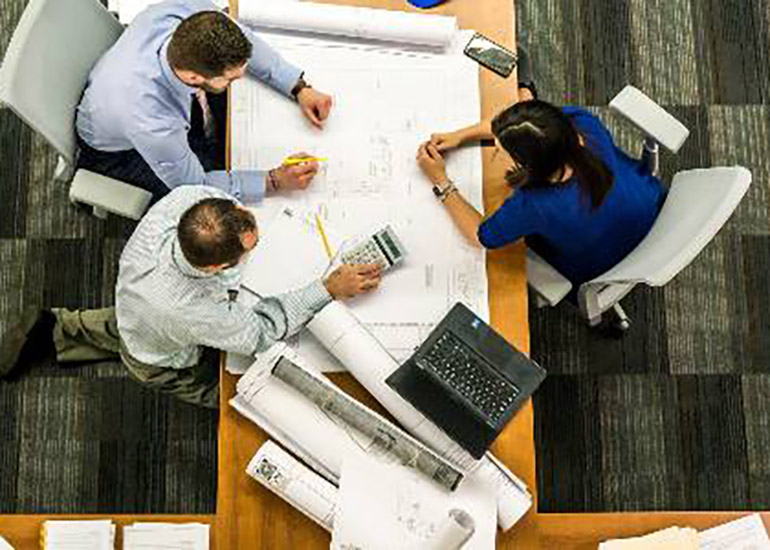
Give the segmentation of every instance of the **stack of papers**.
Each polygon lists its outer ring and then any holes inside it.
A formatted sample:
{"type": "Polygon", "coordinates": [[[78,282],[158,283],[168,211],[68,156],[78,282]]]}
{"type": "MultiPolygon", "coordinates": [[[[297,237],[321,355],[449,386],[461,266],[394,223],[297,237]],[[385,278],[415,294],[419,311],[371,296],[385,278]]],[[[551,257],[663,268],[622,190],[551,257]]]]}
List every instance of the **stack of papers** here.
{"type": "Polygon", "coordinates": [[[114,550],[115,528],[111,520],[88,520],[86,521],[47,521],[43,523],[41,537],[43,550],[80,550],[86,548],[90,550],[114,550]]]}
{"type": "Polygon", "coordinates": [[[770,550],[770,538],[759,514],[752,514],[731,522],[697,533],[694,529],[673,527],[645,536],[632,538],[611,540],[600,544],[599,550],[770,550]]]}
{"type": "Polygon", "coordinates": [[[124,550],[155,550],[159,549],[170,550],[209,550],[210,529],[209,525],[196,523],[179,524],[161,523],[137,523],[124,527],[124,550]]]}

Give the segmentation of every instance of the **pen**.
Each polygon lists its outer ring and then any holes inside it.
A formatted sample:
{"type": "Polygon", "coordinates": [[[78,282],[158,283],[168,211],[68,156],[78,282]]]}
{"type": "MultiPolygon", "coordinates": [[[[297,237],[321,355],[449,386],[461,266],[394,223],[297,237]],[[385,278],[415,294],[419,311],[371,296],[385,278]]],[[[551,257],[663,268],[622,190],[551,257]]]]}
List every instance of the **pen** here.
{"type": "Polygon", "coordinates": [[[331,260],[334,256],[321,220],[320,216],[316,212],[315,216],[316,226],[322,239],[325,250],[328,257],[331,260]]]}
{"type": "Polygon", "coordinates": [[[293,158],[289,157],[284,160],[283,163],[284,166],[289,166],[303,163],[308,162],[325,162],[329,159],[325,157],[313,157],[297,158],[293,158]]]}

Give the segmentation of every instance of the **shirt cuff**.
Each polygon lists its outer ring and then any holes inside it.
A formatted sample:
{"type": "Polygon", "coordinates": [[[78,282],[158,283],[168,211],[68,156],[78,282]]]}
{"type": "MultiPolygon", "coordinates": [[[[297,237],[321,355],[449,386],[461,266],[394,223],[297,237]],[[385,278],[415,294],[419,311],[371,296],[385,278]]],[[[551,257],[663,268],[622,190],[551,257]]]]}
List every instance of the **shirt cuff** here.
{"type": "Polygon", "coordinates": [[[275,88],[291,99],[295,99],[291,92],[298,82],[304,71],[293,65],[285,61],[277,70],[274,76],[274,80],[275,88]]]}
{"type": "Polygon", "coordinates": [[[286,302],[288,307],[295,311],[306,311],[315,314],[332,301],[332,297],[327,290],[321,279],[297,291],[289,293],[283,296],[286,302]]]}

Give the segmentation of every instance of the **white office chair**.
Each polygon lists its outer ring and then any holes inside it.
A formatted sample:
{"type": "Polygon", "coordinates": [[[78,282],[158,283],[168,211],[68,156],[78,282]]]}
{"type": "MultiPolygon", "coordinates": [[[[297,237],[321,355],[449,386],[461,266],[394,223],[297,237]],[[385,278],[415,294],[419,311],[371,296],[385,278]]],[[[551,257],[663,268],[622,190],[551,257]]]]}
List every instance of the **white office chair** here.
{"type": "Polygon", "coordinates": [[[54,179],[65,182],[71,179],[70,200],[92,206],[95,215],[103,219],[110,212],[138,220],[146,209],[151,197],[150,193],[134,186],[80,169],[73,175],[77,150],[74,126],[75,112],[87,82],[88,74],[95,63],[122,33],[122,27],[97,0],[30,0],[13,35],[0,70],[0,105],[8,106],[26,123],[47,140],[60,156],[54,179]]]}
{"type": "MultiPolygon", "coordinates": [[[[631,325],[619,302],[636,284],[643,283],[652,286],[663,286],[688,265],[710,241],[729,218],[748,189],[751,182],[751,173],[743,167],[718,167],[679,172],[674,176],[667,197],[659,215],[649,233],[626,258],[607,272],[581,285],[578,291],[578,303],[581,313],[592,327],[600,323],[604,312],[612,309],[617,317],[617,327],[624,331],[631,325]]],[[[655,174],[658,170],[658,143],[676,153],[690,132],[673,117],[636,88],[628,86],[610,102],[610,108],[641,128],[646,134],[643,156],[655,174]]],[[[572,284],[551,266],[530,250],[527,259],[528,282],[535,294],[535,306],[557,305],[570,291],[572,284]]]]}

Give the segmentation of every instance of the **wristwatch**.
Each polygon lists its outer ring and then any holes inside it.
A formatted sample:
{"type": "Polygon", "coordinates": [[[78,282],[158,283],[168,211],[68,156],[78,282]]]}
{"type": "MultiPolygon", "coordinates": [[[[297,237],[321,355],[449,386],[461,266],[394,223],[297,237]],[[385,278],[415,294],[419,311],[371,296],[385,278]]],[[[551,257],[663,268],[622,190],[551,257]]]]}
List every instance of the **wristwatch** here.
{"type": "Polygon", "coordinates": [[[304,80],[304,72],[299,78],[297,82],[290,92],[293,97],[297,99],[299,94],[303,89],[307,88],[311,88],[313,87],[304,80]]]}
{"type": "Polygon", "coordinates": [[[433,185],[432,190],[437,199],[438,199],[443,203],[446,199],[452,192],[457,191],[457,188],[451,180],[447,179],[446,185],[442,187],[436,184],[433,185]]]}

